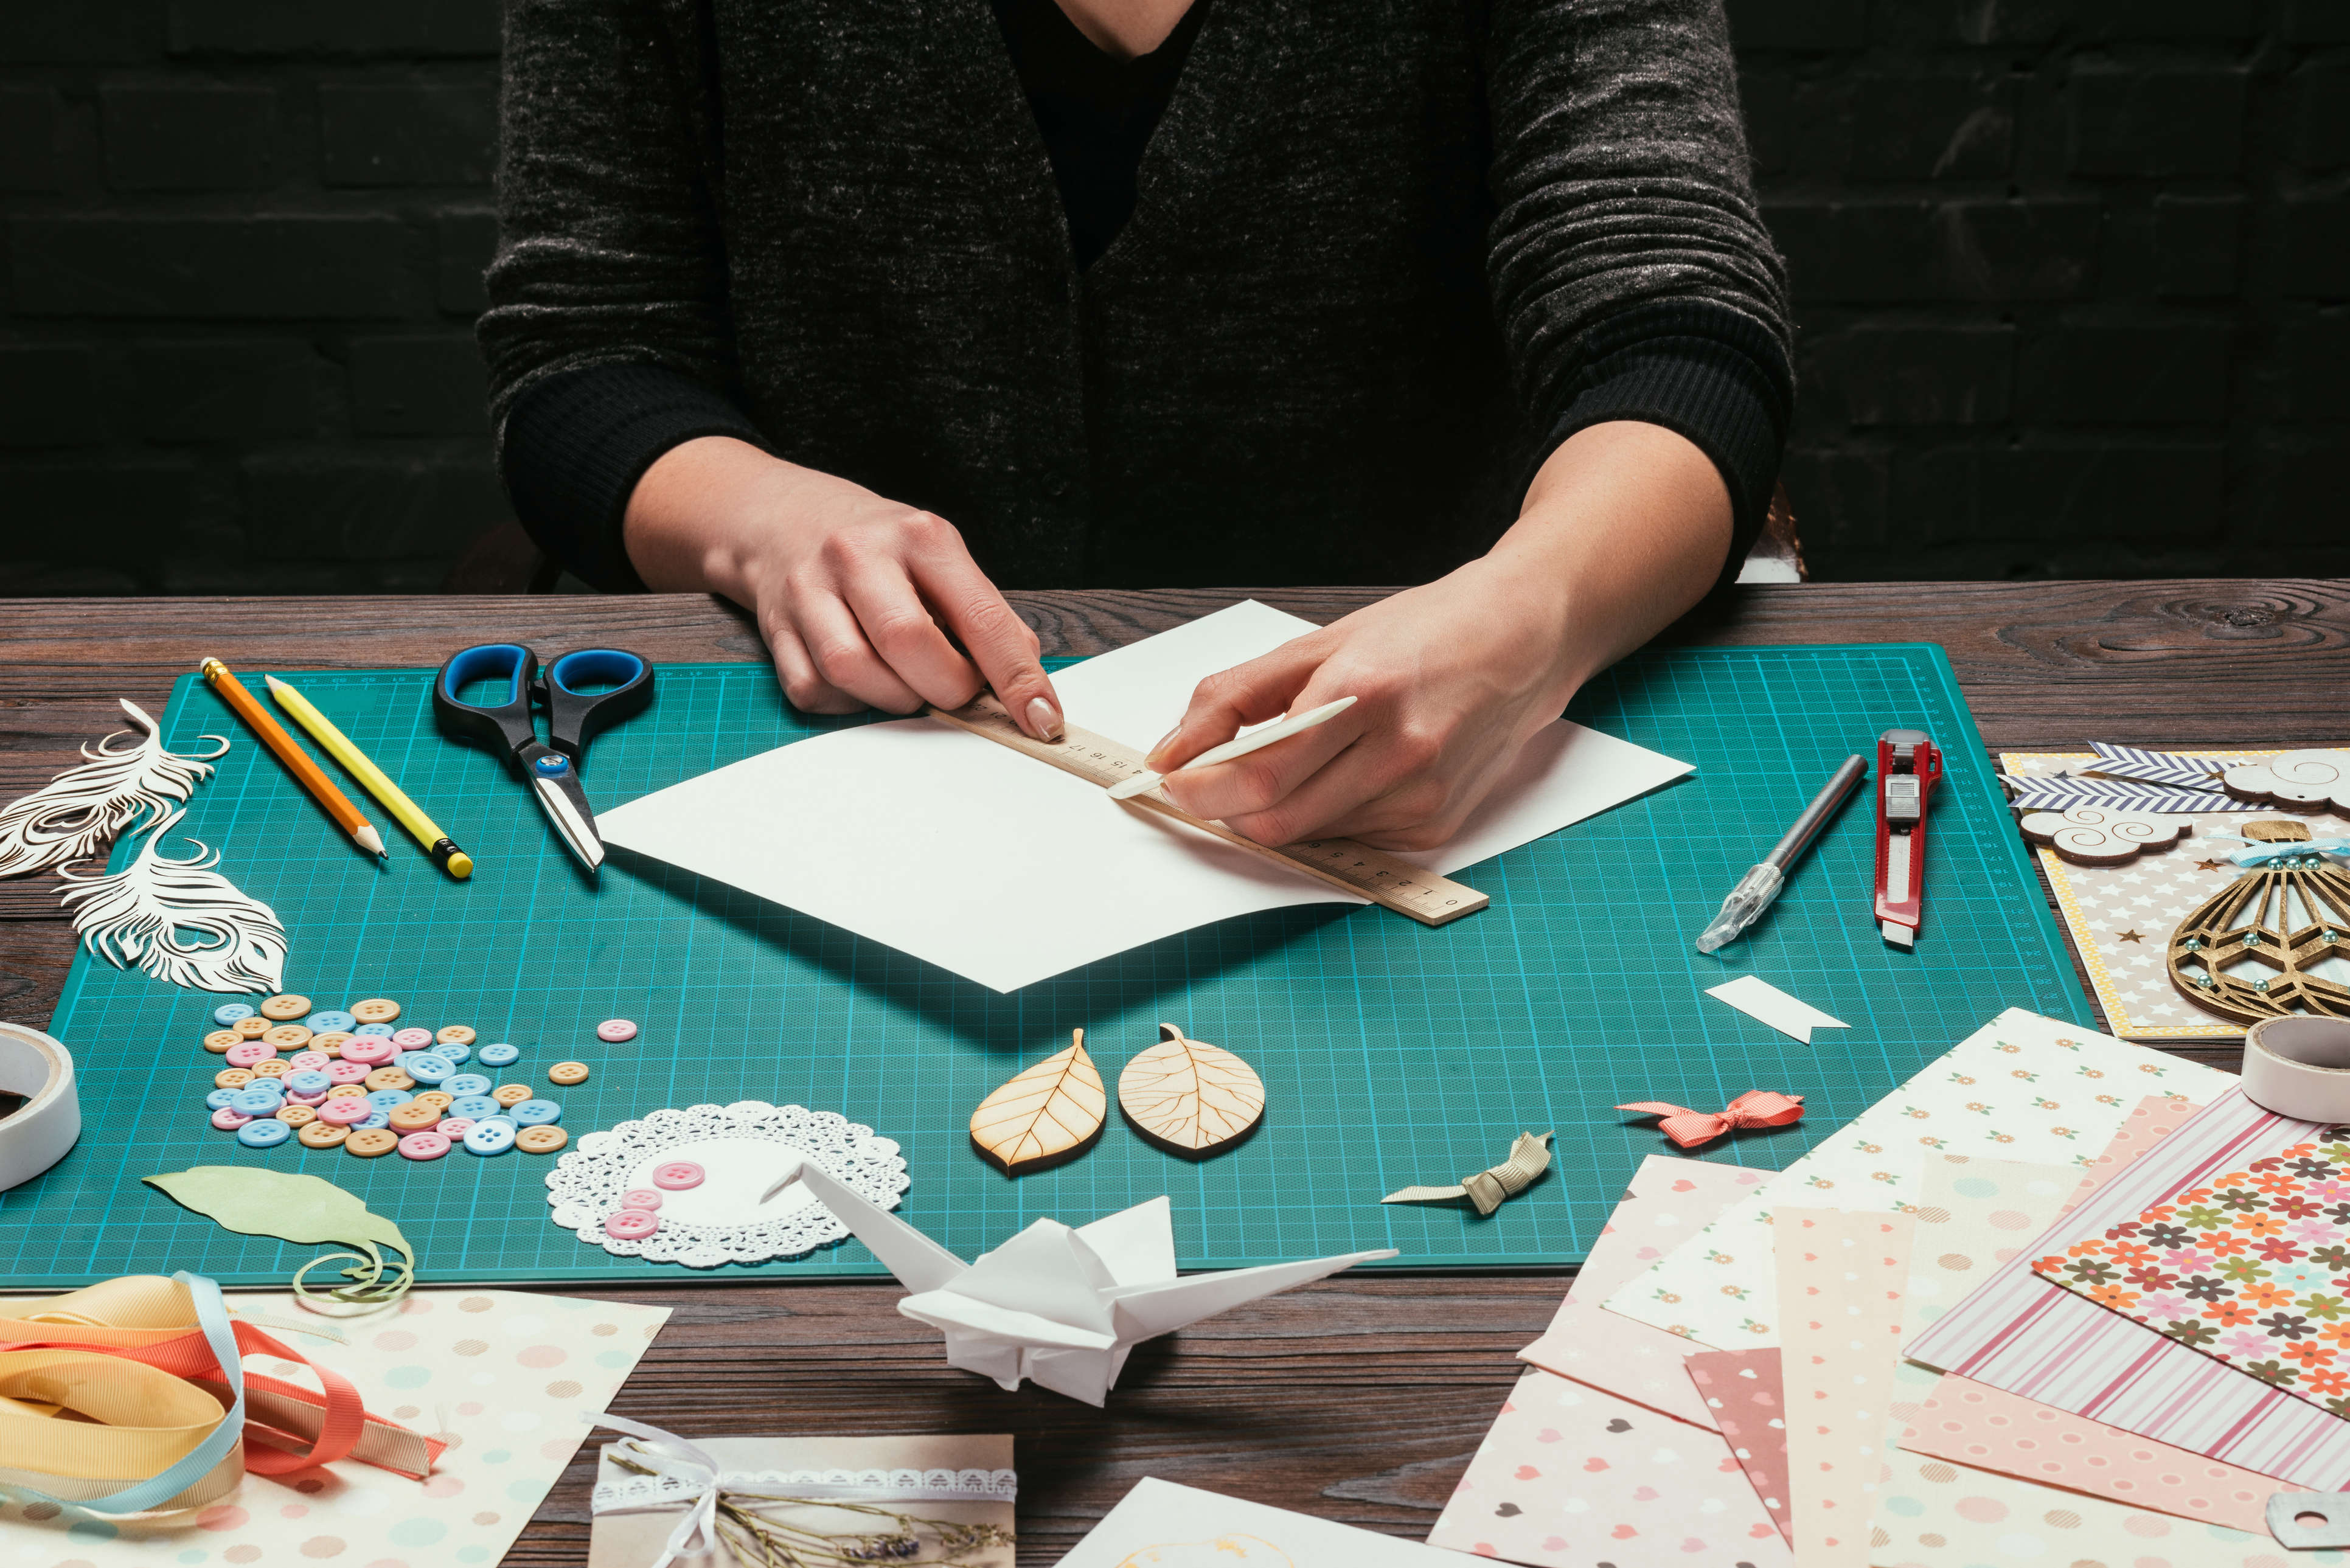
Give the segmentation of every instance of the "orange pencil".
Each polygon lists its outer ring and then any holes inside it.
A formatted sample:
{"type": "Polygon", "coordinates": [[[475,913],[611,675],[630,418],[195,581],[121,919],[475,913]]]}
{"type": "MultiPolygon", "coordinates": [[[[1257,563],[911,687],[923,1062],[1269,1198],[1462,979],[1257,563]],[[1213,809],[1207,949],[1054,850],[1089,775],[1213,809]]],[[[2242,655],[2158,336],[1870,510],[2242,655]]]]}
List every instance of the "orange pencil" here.
{"type": "Polygon", "coordinates": [[[200,666],[200,673],[302,785],[359,844],[380,857],[388,854],[380,835],[279,724],[261,706],[230,670],[217,659],[206,659],[200,666]]]}

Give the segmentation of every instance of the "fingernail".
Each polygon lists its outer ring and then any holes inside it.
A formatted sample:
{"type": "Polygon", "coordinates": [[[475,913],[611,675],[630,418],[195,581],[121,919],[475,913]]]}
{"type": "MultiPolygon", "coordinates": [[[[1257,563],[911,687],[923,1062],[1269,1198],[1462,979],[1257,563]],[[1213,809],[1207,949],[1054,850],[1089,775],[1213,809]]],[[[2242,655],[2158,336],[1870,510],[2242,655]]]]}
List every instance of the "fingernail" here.
{"type": "Polygon", "coordinates": [[[1146,760],[1152,763],[1155,767],[1156,761],[1178,737],[1182,731],[1180,723],[1151,747],[1146,754],[1146,760]]]}
{"type": "Polygon", "coordinates": [[[1042,698],[1035,698],[1028,704],[1027,712],[1032,731],[1040,738],[1046,740],[1058,740],[1062,732],[1062,721],[1060,715],[1049,702],[1042,698]]]}

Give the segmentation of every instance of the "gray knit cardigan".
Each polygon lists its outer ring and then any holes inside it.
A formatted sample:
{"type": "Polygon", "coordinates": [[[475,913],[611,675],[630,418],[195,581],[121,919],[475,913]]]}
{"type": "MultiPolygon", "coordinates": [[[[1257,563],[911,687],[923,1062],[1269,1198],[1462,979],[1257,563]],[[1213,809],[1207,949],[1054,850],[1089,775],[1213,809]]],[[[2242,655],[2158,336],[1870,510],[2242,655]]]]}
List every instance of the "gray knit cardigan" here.
{"type": "Polygon", "coordinates": [[[1080,275],[1047,156],[987,0],[513,0],[507,10],[500,240],[482,325],[504,468],[519,514],[590,582],[634,586],[619,526],[629,488],[660,452],[695,434],[729,432],[947,517],[1004,587],[1405,582],[1432,577],[1482,551],[1513,517],[1531,470],[1565,434],[1607,418],[1647,419],[1686,433],[1716,461],[1749,539],[1774,478],[1793,396],[1783,268],[1755,212],[1721,0],[1214,0],[1139,170],[1136,212],[1105,254],[1080,275]]]}

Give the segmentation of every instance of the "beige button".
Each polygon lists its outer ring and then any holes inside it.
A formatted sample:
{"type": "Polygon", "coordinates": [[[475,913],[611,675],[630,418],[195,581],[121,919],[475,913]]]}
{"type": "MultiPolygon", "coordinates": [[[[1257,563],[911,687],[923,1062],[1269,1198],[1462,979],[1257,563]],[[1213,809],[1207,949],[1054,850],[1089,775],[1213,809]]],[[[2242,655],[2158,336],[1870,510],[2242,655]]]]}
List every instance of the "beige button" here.
{"type": "Polygon", "coordinates": [[[363,1023],[380,1023],[392,1022],[400,1015],[401,1009],[399,1003],[388,999],[377,998],[360,1001],[353,1004],[348,1010],[357,1021],[363,1023]]]}
{"type": "Polygon", "coordinates": [[[246,1037],[232,1029],[222,1029],[206,1033],[203,1039],[204,1049],[214,1054],[224,1054],[246,1037]]]}
{"type": "Polygon", "coordinates": [[[444,1114],[453,1102],[454,1096],[445,1092],[436,1089],[421,1093],[413,1096],[414,1102],[421,1105],[429,1105],[444,1114]]]}
{"type": "Polygon", "coordinates": [[[431,1129],[442,1119],[441,1109],[412,1101],[392,1108],[389,1114],[389,1130],[400,1135],[431,1129]]]}
{"type": "Polygon", "coordinates": [[[291,1071],[290,1064],[281,1059],[272,1058],[255,1064],[252,1070],[256,1075],[276,1078],[283,1077],[291,1071]]]}
{"type": "Polygon", "coordinates": [[[311,1106],[296,1103],[289,1103],[279,1107],[274,1114],[277,1119],[298,1129],[316,1120],[316,1111],[311,1106]]]}
{"type": "Polygon", "coordinates": [[[308,1044],[308,1048],[321,1053],[330,1057],[338,1057],[344,1045],[355,1036],[350,1033],[342,1032],[328,1032],[314,1035],[308,1044]]]}
{"type": "Polygon", "coordinates": [[[439,1029],[434,1036],[438,1043],[472,1045],[476,1038],[476,1033],[472,1027],[461,1024],[452,1024],[439,1029]]]}
{"type": "Polygon", "coordinates": [[[510,1084],[502,1085],[493,1091],[492,1096],[504,1107],[510,1109],[515,1106],[524,1101],[534,1097],[535,1092],[526,1085],[510,1084]]]}
{"type": "Polygon", "coordinates": [[[414,1087],[414,1081],[408,1074],[394,1066],[384,1066],[372,1071],[364,1081],[366,1087],[371,1091],[390,1090],[405,1090],[414,1087]]]}
{"type": "Polygon", "coordinates": [[[327,1092],[327,1098],[363,1096],[369,1092],[363,1084],[355,1083],[333,1085],[327,1092]]]}
{"type": "Polygon", "coordinates": [[[307,1026],[297,1023],[281,1025],[266,1032],[262,1037],[265,1042],[276,1044],[281,1050],[300,1049],[307,1046],[313,1038],[312,1033],[307,1026]]]}
{"type": "Polygon", "coordinates": [[[348,1127],[314,1120],[301,1127],[296,1136],[304,1146],[314,1148],[328,1148],[343,1144],[351,1132],[348,1127]]]}
{"type": "Polygon", "coordinates": [[[272,996],[259,1005],[258,1012],[263,1018],[278,1022],[300,1019],[313,1011],[311,1001],[306,996],[287,993],[272,996]]]}
{"type": "Polygon", "coordinates": [[[553,1125],[541,1125],[524,1128],[517,1134],[515,1146],[528,1154],[549,1154],[563,1148],[568,1140],[568,1135],[561,1127],[553,1125]]]}
{"type": "Polygon", "coordinates": [[[586,1064],[575,1061],[566,1061],[550,1065],[546,1076],[551,1083],[564,1086],[575,1085],[588,1080],[591,1069],[586,1064]]]}
{"type": "Polygon", "coordinates": [[[276,1024],[272,1021],[255,1014],[240,1020],[231,1027],[242,1039],[258,1039],[276,1024]]]}
{"type": "Polygon", "coordinates": [[[387,1127],[351,1131],[342,1146],[347,1153],[359,1158],[371,1158],[388,1154],[397,1147],[399,1137],[387,1127]]]}
{"type": "Polygon", "coordinates": [[[213,1081],[216,1087],[235,1088],[244,1086],[251,1083],[255,1075],[250,1070],[243,1068],[228,1068],[217,1073],[213,1081]]]}

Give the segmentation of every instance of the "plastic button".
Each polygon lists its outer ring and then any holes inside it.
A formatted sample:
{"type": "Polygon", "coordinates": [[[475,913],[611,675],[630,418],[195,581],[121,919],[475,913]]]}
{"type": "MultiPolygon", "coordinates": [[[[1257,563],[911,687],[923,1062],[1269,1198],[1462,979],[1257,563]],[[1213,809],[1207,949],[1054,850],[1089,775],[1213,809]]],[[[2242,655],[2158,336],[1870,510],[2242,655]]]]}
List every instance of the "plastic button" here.
{"type": "Polygon", "coordinates": [[[314,1012],[302,1022],[315,1033],[347,1032],[352,1029],[358,1021],[353,1013],[341,1010],[329,1009],[314,1012]]]}
{"type": "Polygon", "coordinates": [[[289,1069],[296,1072],[305,1071],[323,1071],[335,1060],[317,1051],[302,1051],[288,1059],[289,1069]]]}
{"type": "Polygon", "coordinates": [[[476,1032],[470,1026],[460,1024],[451,1024],[441,1028],[434,1034],[435,1042],[441,1044],[452,1044],[470,1047],[477,1038],[476,1032]]]}
{"type": "Polygon", "coordinates": [[[398,1147],[401,1156],[409,1159],[421,1161],[440,1158],[450,1151],[452,1144],[448,1137],[436,1131],[416,1131],[400,1138],[398,1147]]]}
{"type": "Polygon", "coordinates": [[[468,1045],[447,1042],[436,1042],[432,1052],[454,1064],[463,1064],[472,1056],[472,1048],[468,1045]]]}
{"type": "Polygon", "coordinates": [[[239,1091],[238,1087],[224,1087],[213,1088],[206,1096],[204,1103],[209,1109],[215,1111],[231,1107],[239,1091]]]}
{"type": "Polygon", "coordinates": [[[399,1146],[400,1138],[386,1128],[371,1128],[353,1129],[342,1145],[347,1153],[359,1158],[370,1158],[387,1155],[399,1146]]]}
{"type": "Polygon", "coordinates": [[[546,1071],[549,1081],[558,1085],[571,1086],[587,1081],[590,1075],[590,1068],[585,1064],[574,1061],[565,1061],[554,1064],[546,1071]]]}
{"type": "Polygon", "coordinates": [[[509,1065],[518,1059],[521,1053],[518,1047],[507,1043],[495,1043],[479,1047],[476,1059],[484,1065],[494,1067],[509,1065]]]}
{"type": "Polygon", "coordinates": [[[388,1040],[381,1037],[355,1035],[343,1048],[340,1059],[370,1066],[380,1065],[392,1060],[399,1054],[398,1048],[388,1040]]]}
{"type": "Polygon", "coordinates": [[[400,1106],[409,1103],[411,1097],[407,1091],[387,1089],[371,1092],[364,1097],[372,1110],[386,1112],[400,1106]]]}
{"type": "Polygon", "coordinates": [[[308,1124],[317,1118],[317,1112],[310,1105],[294,1103],[281,1106],[275,1114],[276,1119],[290,1127],[298,1128],[308,1124]]]}
{"type": "Polygon", "coordinates": [[[619,1240],[637,1241],[652,1235],[660,1229],[660,1216],[649,1210],[623,1207],[604,1220],[603,1228],[607,1234],[619,1240]]]}
{"type": "Polygon", "coordinates": [[[238,1129],[255,1118],[230,1107],[225,1107],[212,1112],[211,1124],[217,1129],[232,1131],[238,1129]]]}
{"type": "Polygon", "coordinates": [[[664,1162],[654,1168],[651,1178],[654,1186],[664,1190],[684,1190],[698,1187],[705,1180],[706,1173],[696,1162],[680,1160],[664,1162]]]}
{"type": "Polygon", "coordinates": [[[323,1097],[327,1090],[332,1086],[332,1081],[324,1071],[314,1069],[291,1071],[283,1081],[288,1096],[315,1096],[323,1097]]]}
{"type": "Polygon", "coordinates": [[[206,1033],[203,1038],[203,1044],[207,1051],[216,1054],[224,1054],[244,1041],[245,1037],[232,1029],[222,1029],[206,1033]]]}
{"type": "Polygon", "coordinates": [[[233,1108],[242,1115],[257,1116],[273,1115],[283,1102],[283,1096],[270,1090],[255,1086],[237,1090],[231,1103],[233,1108]]]}
{"type": "Polygon", "coordinates": [[[213,1082],[218,1088],[237,1088],[244,1086],[253,1081],[255,1075],[249,1070],[243,1068],[226,1068],[216,1074],[213,1082]]]}
{"type": "Polygon", "coordinates": [[[213,1013],[214,1023],[224,1027],[231,1026],[243,1019],[255,1015],[255,1010],[250,1005],[240,1002],[228,1002],[217,1007],[213,1013]]]}
{"type": "Polygon", "coordinates": [[[608,1043],[619,1044],[632,1040],[638,1033],[638,1025],[632,1021],[622,1018],[613,1018],[600,1023],[595,1031],[598,1038],[608,1043]]]}
{"type": "Polygon", "coordinates": [[[426,1105],[445,1115],[455,1098],[441,1089],[417,1093],[412,1096],[415,1103],[426,1105]]]}
{"type": "Polygon", "coordinates": [[[314,1010],[308,997],[289,993],[282,993],[269,998],[260,1004],[258,1012],[262,1017],[281,1023],[301,1018],[314,1010]]]}
{"type": "Polygon", "coordinates": [[[274,1056],[253,1064],[253,1072],[256,1078],[281,1079],[290,1069],[286,1062],[274,1056]]]}
{"type": "Polygon", "coordinates": [[[368,1129],[389,1129],[389,1113],[380,1110],[372,1113],[366,1120],[355,1125],[354,1130],[368,1129]]]}
{"type": "Polygon", "coordinates": [[[458,1074],[444,1079],[439,1086],[450,1094],[460,1097],[489,1095],[494,1082],[487,1076],[477,1074],[458,1074]]]}
{"type": "Polygon", "coordinates": [[[336,1059],[323,1069],[330,1083],[338,1086],[361,1085],[370,1070],[365,1064],[336,1059]]]}
{"type": "Polygon", "coordinates": [[[429,1047],[432,1042],[431,1033],[416,1026],[397,1030],[391,1036],[393,1043],[402,1050],[420,1050],[429,1047]]]}
{"type": "Polygon", "coordinates": [[[293,1128],[284,1122],[274,1118],[255,1118],[237,1128],[236,1136],[241,1145],[256,1148],[268,1148],[286,1141],[293,1136],[293,1128]]]}
{"type": "Polygon", "coordinates": [[[650,1211],[659,1210],[664,1200],[664,1195],[657,1189],[644,1188],[629,1189],[622,1194],[620,1201],[622,1209],[633,1209],[650,1211]]]}
{"type": "Polygon", "coordinates": [[[394,1064],[418,1081],[428,1084],[438,1084],[454,1074],[455,1066],[445,1058],[429,1052],[402,1053],[394,1064]]]}
{"type": "Polygon", "coordinates": [[[375,1109],[362,1097],[349,1096],[338,1098],[331,1097],[322,1102],[317,1108],[316,1115],[320,1120],[346,1127],[362,1124],[374,1113],[375,1109]]]}
{"type": "Polygon", "coordinates": [[[533,1098],[517,1103],[510,1107],[507,1113],[517,1125],[525,1127],[559,1123],[562,1115],[560,1105],[553,1101],[533,1098]]]}
{"type": "Polygon", "coordinates": [[[349,1135],[349,1127],[320,1119],[301,1127],[296,1134],[299,1142],[307,1147],[317,1148],[333,1147],[344,1143],[349,1135]]]}
{"type": "Polygon", "coordinates": [[[502,1085],[492,1092],[492,1097],[503,1107],[510,1108],[517,1104],[534,1097],[533,1092],[527,1085],[510,1084],[502,1085]]]}
{"type": "Polygon", "coordinates": [[[516,1136],[515,1146],[525,1153],[536,1155],[552,1154],[561,1149],[568,1141],[568,1134],[558,1126],[544,1125],[521,1129],[516,1136]]]}
{"type": "Polygon", "coordinates": [[[423,1106],[411,1101],[390,1110],[389,1124],[391,1130],[403,1135],[431,1129],[442,1119],[438,1107],[423,1106]]]}
{"type": "Polygon", "coordinates": [[[434,1129],[455,1142],[461,1141],[463,1136],[474,1124],[471,1118],[444,1116],[434,1129]]]}
{"type": "Polygon", "coordinates": [[[399,1003],[389,999],[374,998],[353,1003],[348,1011],[363,1025],[385,1025],[400,1016],[401,1008],[399,1003]]]}
{"type": "Polygon", "coordinates": [[[248,1067],[276,1057],[276,1046],[260,1040],[245,1040],[229,1048],[224,1055],[231,1065],[248,1067]]]}
{"type": "Polygon", "coordinates": [[[407,1074],[396,1067],[385,1066],[373,1070],[364,1081],[370,1089],[381,1090],[386,1089],[408,1090],[414,1088],[414,1080],[407,1074]]]}
{"type": "Polygon", "coordinates": [[[497,1101],[486,1095],[476,1094],[459,1096],[453,1100],[448,1108],[447,1115],[477,1121],[486,1117],[502,1114],[504,1108],[497,1101]]]}
{"type": "Polygon", "coordinates": [[[343,1046],[348,1044],[355,1036],[346,1032],[328,1032],[314,1035],[309,1048],[331,1057],[339,1056],[343,1046]]]}
{"type": "Polygon", "coordinates": [[[280,1025],[266,1032],[261,1038],[283,1050],[300,1050],[307,1046],[313,1036],[312,1032],[297,1023],[280,1025]]]}
{"type": "Polygon", "coordinates": [[[358,1083],[338,1084],[328,1091],[327,1098],[331,1099],[340,1097],[354,1097],[363,1101],[368,1092],[363,1084],[358,1083]]]}
{"type": "Polygon", "coordinates": [[[393,1026],[387,1023],[361,1023],[355,1027],[352,1033],[359,1035],[388,1038],[396,1032],[393,1026]]]}
{"type": "Polygon", "coordinates": [[[477,1121],[469,1127],[463,1136],[463,1142],[467,1152],[479,1156],[493,1156],[502,1154],[513,1148],[516,1142],[516,1129],[513,1124],[502,1118],[477,1121]]]}
{"type": "Polygon", "coordinates": [[[242,1037],[248,1040],[259,1038],[274,1026],[271,1021],[257,1014],[239,1020],[232,1028],[242,1037]]]}

